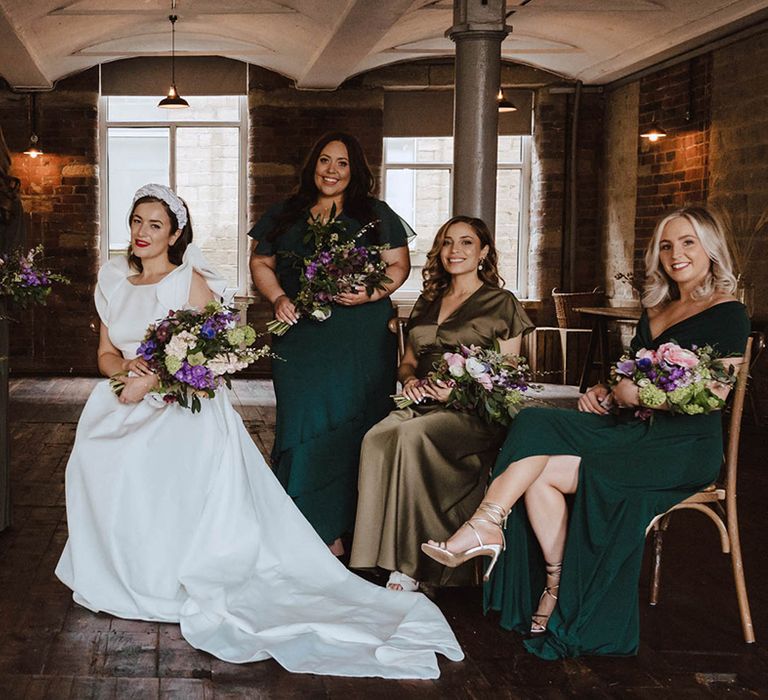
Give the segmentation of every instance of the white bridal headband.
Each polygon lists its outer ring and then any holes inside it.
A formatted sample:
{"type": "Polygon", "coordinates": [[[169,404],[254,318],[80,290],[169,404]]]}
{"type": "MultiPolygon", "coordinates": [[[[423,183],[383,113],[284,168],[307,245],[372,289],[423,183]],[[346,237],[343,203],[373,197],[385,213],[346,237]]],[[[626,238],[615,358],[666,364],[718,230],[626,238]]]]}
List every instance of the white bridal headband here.
{"type": "Polygon", "coordinates": [[[168,187],[160,184],[150,183],[139,188],[134,195],[133,199],[132,206],[141,198],[146,197],[152,197],[164,201],[169,207],[176,217],[179,229],[184,229],[188,220],[186,208],[183,201],[168,187]]]}

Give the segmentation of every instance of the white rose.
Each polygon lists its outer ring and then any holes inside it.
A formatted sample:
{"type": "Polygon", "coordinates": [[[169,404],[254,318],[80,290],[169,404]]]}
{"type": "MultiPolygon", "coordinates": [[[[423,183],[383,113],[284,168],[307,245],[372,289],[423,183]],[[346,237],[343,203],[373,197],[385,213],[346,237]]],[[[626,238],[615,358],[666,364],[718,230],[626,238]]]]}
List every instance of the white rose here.
{"type": "Polygon", "coordinates": [[[330,308],[326,307],[320,307],[311,312],[311,316],[316,320],[321,322],[327,320],[331,316],[331,312],[330,308]]]}
{"type": "Polygon", "coordinates": [[[486,373],[486,368],[484,364],[480,361],[475,358],[469,357],[466,362],[466,370],[472,378],[477,378],[482,375],[486,373]]]}
{"type": "Polygon", "coordinates": [[[196,337],[187,331],[182,331],[182,332],[173,336],[166,347],[166,353],[181,360],[185,358],[188,350],[196,341],[196,337]]]}
{"type": "Polygon", "coordinates": [[[449,365],[448,371],[453,377],[457,378],[461,378],[465,373],[464,367],[459,365],[449,365]]]}

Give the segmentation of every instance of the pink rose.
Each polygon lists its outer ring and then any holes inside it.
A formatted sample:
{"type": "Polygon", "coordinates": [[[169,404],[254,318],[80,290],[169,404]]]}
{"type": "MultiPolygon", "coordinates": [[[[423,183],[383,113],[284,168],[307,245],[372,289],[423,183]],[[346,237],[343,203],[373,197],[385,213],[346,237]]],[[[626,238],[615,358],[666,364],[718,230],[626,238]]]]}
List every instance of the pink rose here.
{"type": "Polygon", "coordinates": [[[673,365],[689,369],[696,367],[699,363],[698,357],[691,351],[684,349],[673,343],[665,343],[660,346],[657,351],[657,357],[661,360],[673,365]]]}
{"type": "Polygon", "coordinates": [[[465,359],[461,354],[455,353],[444,353],[443,358],[447,362],[449,372],[453,377],[458,378],[462,377],[465,373],[465,359]]]}
{"type": "Polygon", "coordinates": [[[651,349],[641,348],[636,354],[635,360],[648,359],[652,364],[656,364],[658,362],[657,353],[651,349]]]}
{"type": "Polygon", "coordinates": [[[491,378],[489,374],[481,374],[481,375],[474,377],[476,381],[488,391],[492,391],[493,387],[491,378]]]}

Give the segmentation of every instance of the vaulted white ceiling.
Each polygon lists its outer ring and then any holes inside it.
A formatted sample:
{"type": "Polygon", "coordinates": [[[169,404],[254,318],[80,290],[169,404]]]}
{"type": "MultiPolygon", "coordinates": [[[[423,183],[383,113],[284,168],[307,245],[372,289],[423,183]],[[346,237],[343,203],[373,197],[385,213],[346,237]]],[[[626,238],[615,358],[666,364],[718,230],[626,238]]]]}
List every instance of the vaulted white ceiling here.
{"type": "MultiPolygon", "coordinates": [[[[350,76],[385,64],[420,58],[453,55],[454,44],[443,35],[452,23],[452,0],[177,0],[177,55],[220,55],[260,65],[292,78],[301,89],[333,89],[350,76]]],[[[502,44],[503,57],[591,84],[605,84],[700,44],[768,19],[767,0],[507,0],[508,20],[514,30],[502,44]]],[[[47,88],[57,79],[101,63],[138,56],[170,55],[170,24],[168,20],[172,0],[0,0],[0,75],[16,88],[47,88]]]]}

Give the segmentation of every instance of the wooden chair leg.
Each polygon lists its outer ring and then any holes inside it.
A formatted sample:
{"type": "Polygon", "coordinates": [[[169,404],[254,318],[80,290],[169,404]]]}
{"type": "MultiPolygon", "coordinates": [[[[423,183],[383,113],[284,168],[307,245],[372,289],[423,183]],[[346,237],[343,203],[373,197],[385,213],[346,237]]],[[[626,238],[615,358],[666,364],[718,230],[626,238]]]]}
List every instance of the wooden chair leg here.
{"type": "Polygon", "coordinates": [[[650,589],[649,605],[653,606],[657,605],[659,595],[661,566],[663,539],[663,531],[660,525],[661,521],[657,521],[653,526],[653,565],[650,589]]]}
{"type": "Polygon", "coordinates": [[[562,379],[562,384],[567,386],[567,337],[568,339],[567,331],[561,329],[559,332],[561,349],[561,357],[562,379]]]}
{"type": "Polygon", "coordinates": [[[730,555],[743,633],[744,639],[747,644],[756,642],[752,621],[746,586],[737,520],[732,511],[733,520],[729,519],[728,525],[731,547],[730,555]]]}

